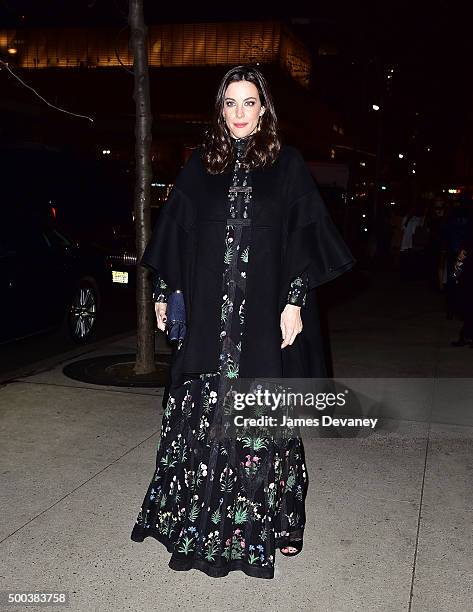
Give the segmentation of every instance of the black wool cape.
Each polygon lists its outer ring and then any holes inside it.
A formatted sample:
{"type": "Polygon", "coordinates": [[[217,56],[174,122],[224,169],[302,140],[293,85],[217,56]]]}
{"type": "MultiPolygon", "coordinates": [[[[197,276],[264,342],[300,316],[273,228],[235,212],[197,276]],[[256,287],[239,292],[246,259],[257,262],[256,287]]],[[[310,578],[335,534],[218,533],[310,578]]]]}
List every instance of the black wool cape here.
{"type": "MultiPolygon", "coordinates": [[[[298,378],[326,377],[326,373],[315,288],[345,272],[355,264],[355,260],[333,222],[317,187],[299,150],[291,145],[283,145],[273,165],[252,169],[252,193],[251,238],[246,286],[245,319],[241,350],[239,377],[298,378]],[[309,284],[305,307],[300,307],[303,329],[292,344],[281,350],[280,318],[292,279],[304,272],[308,272],[309,284]]],[[[183,291],[187,314],[187,333],[181,348],[174,353],[171,369],[171,384],[179,384],[182,374],[218,371],[221,298],[227,216],[227,201],[232,175],[230,170],[218,175],[209,174],[204,167],[198,146],[181,170],[159,216],[140,263],[159,274],[173,291],[179,289],[183,291]]]]}

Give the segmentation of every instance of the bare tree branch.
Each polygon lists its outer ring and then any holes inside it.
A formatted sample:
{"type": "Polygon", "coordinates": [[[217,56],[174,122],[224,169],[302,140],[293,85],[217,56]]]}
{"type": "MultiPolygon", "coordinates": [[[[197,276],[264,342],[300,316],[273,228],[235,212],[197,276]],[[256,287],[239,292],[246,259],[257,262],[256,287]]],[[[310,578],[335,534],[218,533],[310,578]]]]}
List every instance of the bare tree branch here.
{"type": "Polygon", "coordinates": [[[54,109],[69,115],[81,118],[87,119],[93,123],[94,119],[89,116],[71,112],[61,108],[53,104],[48,101],[43,97],[32,87],[26,83],[17,75],[12,70],[7,62],[0,60],[0,64],[5,67],[10,74],[16,79],[25,87],[30,90],[47,105],[54,109]]]}

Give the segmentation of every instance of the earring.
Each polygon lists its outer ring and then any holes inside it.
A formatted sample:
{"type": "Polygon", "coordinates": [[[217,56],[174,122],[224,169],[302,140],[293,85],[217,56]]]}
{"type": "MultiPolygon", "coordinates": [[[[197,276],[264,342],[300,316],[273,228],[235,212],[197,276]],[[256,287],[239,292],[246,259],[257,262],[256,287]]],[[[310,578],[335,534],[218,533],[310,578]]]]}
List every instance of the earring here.
{"type": "Polygon", "coordinates": [[[261,128],[261,121],[262,115],[260,115],[258,121],[258,123],[256,131],[259,132],[261,128]]]}

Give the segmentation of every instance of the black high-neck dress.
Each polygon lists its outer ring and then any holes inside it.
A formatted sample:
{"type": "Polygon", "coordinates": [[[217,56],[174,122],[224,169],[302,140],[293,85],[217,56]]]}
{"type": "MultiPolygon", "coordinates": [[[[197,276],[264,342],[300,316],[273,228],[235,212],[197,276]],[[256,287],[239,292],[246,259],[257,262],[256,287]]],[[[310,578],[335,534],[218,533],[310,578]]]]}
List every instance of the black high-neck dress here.
{"type": "MultiPolygon", "coordinates": [[[[245,303],[247,268],[251,266],[252,174],[242,161],[250,137],[234,139],[235,161],[227,202],[227,220],[221,298],[220,338],[221,346],[219,370],[190,376],[177,386],[171,387],[164,410],[156,462],[156,468],[131,534],[132,541],[142,542],[146,536],[152,536],[165,545],[172,555],[168,566],[175,570],[198,569],[213,577],[225,576],[231,571],[240,570],[251,577],[274,578],[275,549],[287,546],[290,540],[302,537],[305,524],[305,500],[308,483],[303,444],[300,437],[291,437],[283,448],[271,438],[246,435],[237,438],[228,444],[209,435],[212,426],[221,419],[224,396],[232,380],[238,378],[241,346],[245,331],[245,303]]],[[[304,307],[307,277],[293,278],[287,302],[304,307]]],[[[163,280],[156,278],[154,301],[167,301],[168,289],[163,280]]]]}

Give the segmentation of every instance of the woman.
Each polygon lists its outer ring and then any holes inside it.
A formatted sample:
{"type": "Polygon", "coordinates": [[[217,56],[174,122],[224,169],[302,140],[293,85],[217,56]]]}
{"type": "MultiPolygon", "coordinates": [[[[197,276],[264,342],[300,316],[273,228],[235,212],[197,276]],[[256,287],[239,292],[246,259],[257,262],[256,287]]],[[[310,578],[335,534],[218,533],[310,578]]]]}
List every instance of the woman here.
{"type": "Polygon", "coordinates": [[[237,569],[259,578],[273,578],[276,547],[285,555],[297,554],[302,548],[308,480],[301,437],[292,434],[281,438],[255,436],[254,431],[231,438],[219,435],[229,385],[238,378],[271,377],[321,377],[326,376],[314,288],[350,268],[355,261],[335,227],[298,149],[280,144],[272,97],[262,73],[252,66],[236,66],[223,77],[217,93],[214,118],[201,146],[195,150],[181,171],[160,216],[141,262],[157,274],[155,295],[158,327],[164,329],[166,318],[165,303],[170,292],[182,291],[187,317],[187,333],[174,352],[167,400],[165,405],[155,471],[131,535],[136,542],[150,535],[164,544],[172,555],[168,566],[176,570],[198,569],[215,578],[237,569]]]}

